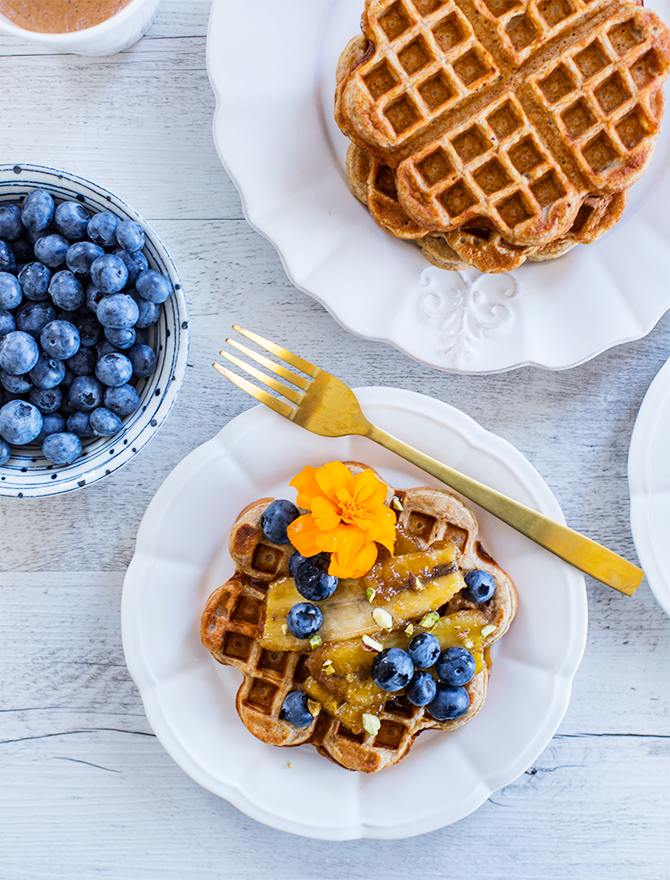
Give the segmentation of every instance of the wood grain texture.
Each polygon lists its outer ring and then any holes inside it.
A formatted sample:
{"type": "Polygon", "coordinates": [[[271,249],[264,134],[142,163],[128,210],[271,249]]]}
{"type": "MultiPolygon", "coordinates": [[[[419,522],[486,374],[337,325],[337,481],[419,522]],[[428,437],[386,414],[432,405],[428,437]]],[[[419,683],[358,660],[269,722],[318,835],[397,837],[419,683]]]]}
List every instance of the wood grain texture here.
{"type": "Polygon", "coordinates": [[[589,581],[589,640],[566,717],[548,749],[524,775],[456,825],[415,839],[334,844],[303,840],[262,826],[196,785],[168,757],[148,726],[139,695],[125,668],[118,617],[122,582],[143,512],[163,480],[185,455],[250,405],[246,395],[217,378],[210,367],[233,321],[271,336],[354,385],[388,385],[419,391],[455,405],[521,449],[554,490],[569,524],[634,560],[626,470],[630,433],[644,393],[670,352],[670,315],[646,337],[569,371],[552,373],[529,368],[487,377],[448,375],[411,361],[388,345],[359,339],[345,332],[322,307],[289,284],[273,247],[246,225],[235,189],[220,165],[210,136],[214,100],[204,64],[209,0],[164,0],[147,38],[127,52],[105,60],[56,56],[4,37],[0,39],[0,85],[4,98],[0,134],[2,161],[47,163],[92,178],[125,198],[155,226],[179,267],[190,308],[192,336],[187,375],[175,409],[153,442],[120,472],[82,491],[46,500],[0,499],[0,879],[5,880],[163,880],[270,877],[274,880],[421,878],[548,880],[668,880],[669,870],[670,734],[669,718],[670,625],[645,583],[632,600],[589,581]]]}

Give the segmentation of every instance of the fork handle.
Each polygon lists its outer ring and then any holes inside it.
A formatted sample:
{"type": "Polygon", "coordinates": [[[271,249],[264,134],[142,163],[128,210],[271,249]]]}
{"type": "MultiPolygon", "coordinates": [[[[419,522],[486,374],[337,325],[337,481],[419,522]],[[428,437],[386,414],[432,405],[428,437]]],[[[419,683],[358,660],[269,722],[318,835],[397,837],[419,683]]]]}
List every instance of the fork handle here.
{"type": "Polygon", "coordinates": [[[424,454],[374,425],[370,425],[367,437],[427,472],[538,544],[582,571],[626,595],[633,596],[645,573],[636,566],[604,547],[569,528],[564,526],[424,454]]]}

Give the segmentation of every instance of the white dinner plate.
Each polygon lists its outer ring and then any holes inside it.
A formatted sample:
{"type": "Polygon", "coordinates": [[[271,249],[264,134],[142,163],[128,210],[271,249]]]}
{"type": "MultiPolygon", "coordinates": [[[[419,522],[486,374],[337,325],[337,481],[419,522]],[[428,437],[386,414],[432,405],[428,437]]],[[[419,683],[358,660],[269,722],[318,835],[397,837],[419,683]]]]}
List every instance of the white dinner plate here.
{"type": "MultiPolygon", "coordinates": [[[[481,712],[464,727],[449,733],[425,732],[404,761],[375,775],[347,771],[325,760],[310,744],[287,750],[264,744],[250,735],[237,716],[234,701],[241,678],[238,670],[218,664],[200,643],[199,622],[207,597],[235,570],[227,550],[228,533],[240,509],[260,497],[296,497],[287,484],[305,465],[352,459],[369,463],[392,485],[402,488],[434,482],[422,472],[364,438],[324,438],[311,434],[260,405],[231,421],[215,438],[198,448],[176,467],[151,502],[138,532],[136,551],[125,580],[122,605],[123,642],[128,667],[141,693],[150,724],[168,753],[193,779],[259,821],[282,830],[322,839],[401,838],[437,829],[470,814],[495,791],[521,775],[549,743],[567,708],[571,684],[585,645],[587,614],[583,575],[480,510],[481,541],[516,583],[520,608],[509,632],[494,647],[488,696],[481,712]]],[[[452,407],[416,393],[387,388],[364,388],[357,393],[370,420],[411,444],[561,522],[560,506],[538,473],[516,449],[452,407]]]]}
{"type": "Polygon", "coordinates": [[[631,527],[637,552],[651,589],[665,612],[670,616],[670,574],[667,563],[668,539],[670,532],[670,458],[668,452],[670,448],[670,361],[668,361],[653,380],[644,398],[635,423],[630,446],[628,464],[628,475],[631,500],[631,527]]]}
{"type": "MultiPolygon", "coordinates": [[[[222,162],[239,190],[248,222],[276,246],[291,282],[323,304],[344,327],[360,336],[387,341],[412,357],[434,367],[457,372],[497,372],[529,364],[557,370],[574,366],[617,344],[644,337],[670,305],[670,222],[667,208],[670,184],[666,171],[670,154],[670,124],[665,124],[651,168],[632,189],[624,218],[594,246],[578,246],[563,258],[545,263],[528,263],[506,275],[484,275],[476,270],[448,273],[429,264],[414,244],[396,240],[378,228],[364,207],[349,193],[344,168],[347,141],[332,120],[336,62],[347,41],[358,33],[363,0],[214,0],[207,42],[208,71],[217,99],[213,136],[222,162]]],[[[670,0],[653,0],[649,5],[670,21],[670,0]]]]}

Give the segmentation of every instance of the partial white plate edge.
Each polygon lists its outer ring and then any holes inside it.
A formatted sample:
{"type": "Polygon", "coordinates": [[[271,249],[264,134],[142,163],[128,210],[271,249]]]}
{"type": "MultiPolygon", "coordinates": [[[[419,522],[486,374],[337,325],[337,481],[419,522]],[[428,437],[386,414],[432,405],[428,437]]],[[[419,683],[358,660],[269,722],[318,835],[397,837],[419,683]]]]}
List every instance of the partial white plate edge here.
{"type": "MultiPolygon", "coordinates": [[[[189,454],[168,476],[147,508],[138,532],[137,551],[128,569],[124,583],[121,612],[123,646],[129,671],[140,691],[148,720],[158,739],[176,763],[202,787],[227,800],[248,816],[271,827],[301,836],[327,840],[344,840],[361,838],[398,839],[429,832],[464,818],[484,803],[492,793],[517,779],[545,749],[562,721],[569,703],[573,678],[584,653],[587,629],[586,593],[583,575],[565,564],[566,587],[571,591],[572,605],[571,640],[561,672],[555,676],[555,694],[550,713],[522,753],[506,767],[496,771],[495,785],[483,780],[456,811],[451,807],[427,817],[383,827],[364,823],[349,826],[317,827],[306,826],[266,810],[261,805],[247,797],[240,788],[214,778],[195,759],[175,736],[166,721],[160,698],[160,690],[142,655],[138,592],[126,588],[152,556],[143,549],[153,527],[151,522],[156,512],[165,509],[169,498],[178,493],[180,483],[188,477],[188,469],[203,456],[220,452],[222,440],[242,423],[253,420],[259,412],[275,417],[260,405],[233,419],[213,438],[189,454]]],[[[466,414],[446,404],[413,392],[384,388],[357,389],[357,395],[363,404],[372,403],[376,393],[396,393],[407,400],[427,403],[449,414],[458,413],[463,437],[478,449],[487,449],[490,443],[503,449],[514,459],[514,473],[525,472],[532,481],[535,506],[545,514],[563,521],[563,515],[555,497],[543,479],[526,458],[508,442],[483,428],[466,414]]]]}
{"type": "Polygon", "coordinates": [[[628,475],[630,499],[630,520],[634,543],[649,586],[660,606],[670,617],[670,581],[665,560],[658,557],[660,551],[651,540],[652,532],[650,519],[652,515],[651,504],[654,491],[650,457],[652,443],[659,425],[665,418],[665,428],[670,422],[670,359],[657,374],[648,388],[637,415],[632,434],[628,459],[628,475]]]}

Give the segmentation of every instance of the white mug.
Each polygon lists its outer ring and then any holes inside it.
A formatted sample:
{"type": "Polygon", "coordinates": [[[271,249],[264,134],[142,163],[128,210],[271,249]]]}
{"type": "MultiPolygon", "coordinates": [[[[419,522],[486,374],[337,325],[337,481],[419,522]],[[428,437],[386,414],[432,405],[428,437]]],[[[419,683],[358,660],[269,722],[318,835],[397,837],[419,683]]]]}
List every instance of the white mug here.
{"type": "Polygon", "coordinates": [[[112,17],[92,27],[67,33],[45,33],[28,30],[18,26],[0,13],[0,32],[28,41],[39,44],[49,49],[60,52],[91,56],[99,56],[115,54],[129,47],[139,40],[148,30],[153,20],[160,0],[131,0],[131,2],[112,17]]]}

